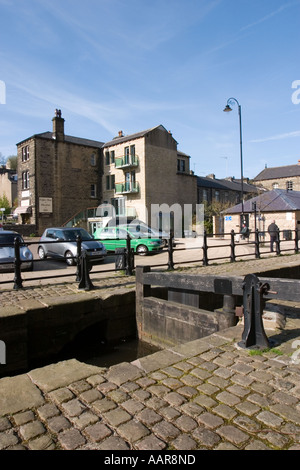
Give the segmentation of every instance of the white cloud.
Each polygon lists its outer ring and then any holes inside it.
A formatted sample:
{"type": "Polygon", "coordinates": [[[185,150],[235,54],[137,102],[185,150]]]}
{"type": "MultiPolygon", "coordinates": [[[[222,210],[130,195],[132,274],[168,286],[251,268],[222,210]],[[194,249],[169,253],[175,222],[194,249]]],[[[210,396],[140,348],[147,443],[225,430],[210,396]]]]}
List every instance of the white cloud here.
{"type": "Polygon", "coordinates": [[[295,131],[287,133],[279,134],[272,136],[260,139],[258,139],[250,140],[250,143],[261,143],[271,141],[273,141],[285,139],[293,137],[300,137],[300,131],[295,131]]]}

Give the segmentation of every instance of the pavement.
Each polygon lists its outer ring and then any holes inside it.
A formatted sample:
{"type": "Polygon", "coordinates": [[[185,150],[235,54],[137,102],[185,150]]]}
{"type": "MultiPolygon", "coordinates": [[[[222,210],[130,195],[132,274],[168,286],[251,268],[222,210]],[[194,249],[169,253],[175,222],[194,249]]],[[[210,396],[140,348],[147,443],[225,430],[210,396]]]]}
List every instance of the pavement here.
{"type": "MultiPolygon", "coordinates": [[[[165,453],[169,451],[226,450],[300,450],[300,327],[299,306],[287,301],[282,306],[286,322],[282,328],[265,330],[274,347],[264,351],[243,349],[238,345],[243,331],[242,323],[204,338],[168,349],[128,362],[123,362],[107,368],[80,362],[74,359],[53,364],[19,375],[0,379],[0,450],[48,450],[159,451],[165,453]]],[[[299,265],[299,254],[202,267],[181,268],[181,271],[241,275],[277,267],[299,265]]],[[[0,292],[1,305],[17,302],[22,296],[67,295],[78,291],[77,284],[70,280],[56,285],[29,286],[16,292],[6,288],[0,292]]],[[[112,274],[107,277],[95,275],[93,281],[96,288],[85,295],[97,295],[110,289],[119,289],[120,285],[134,288],[134,278],[112,274]]]]}

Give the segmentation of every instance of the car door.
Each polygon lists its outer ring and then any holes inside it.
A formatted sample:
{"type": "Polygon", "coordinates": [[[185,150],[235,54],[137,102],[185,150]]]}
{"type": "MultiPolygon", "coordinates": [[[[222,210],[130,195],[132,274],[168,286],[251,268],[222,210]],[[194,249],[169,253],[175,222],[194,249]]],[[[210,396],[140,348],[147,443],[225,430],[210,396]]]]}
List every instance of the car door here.
{"type": "Polygon", "coordinates": [[[63,257],[65,253],[66,247],[65,238],[66,238],[62,230],[56,230],[55,229],[54,234],[55,243],[53,243],[53,250],[56,256],[63,257]]]}
{"type": "Polygon", "coordinates": [[[121,228],[117,227],[116,230],[116,248],[126,248],[127,244],[127,238],[128,232],[125,230],[121,228]]]}
{"type": "Polygon", "coordinates": [[[100,233],[98,238],[95,239],[99,239],[104,245],[107,251],[115,251],[116,245],[116,233],[115,228],[111,227],[105,227],[100,233]]]}
{"type": "Polygon", "coordinates": [[[53,229],[48,229],[45,234],[45,236],[43,240],[43,242],[47,242],[43,245],[44,247],[45,253],[51,255],[55,255],[55,245],[54,240],[55,242],[54,234],[55,230],[53,229]]]}

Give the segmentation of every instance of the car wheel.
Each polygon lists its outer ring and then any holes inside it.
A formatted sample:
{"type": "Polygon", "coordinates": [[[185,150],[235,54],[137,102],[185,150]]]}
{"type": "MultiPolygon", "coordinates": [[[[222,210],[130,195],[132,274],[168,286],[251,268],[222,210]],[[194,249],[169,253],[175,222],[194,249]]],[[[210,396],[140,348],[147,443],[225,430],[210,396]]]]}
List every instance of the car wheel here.
{"type": "Polygon", "coordinates": [[[39,247],[38,250],[38,255],[40,259],[46,259],[47,256],[46,255],[45,250],[41,247],[39,247]]]}
{"type": "Polygon", "coordinates": [[[148,248],[144,245],[139,245],[136,249],[136,250],[139,255],[144,255],[144,256],[148,254],[148,248]]]}
{"type": "Polygon", "coordinates": [[[73,254],[69,251],[68,250],[65,254],[66,262],[68,266],[74,266],[75,264],[75,259],[73,258],[73,254]]]}

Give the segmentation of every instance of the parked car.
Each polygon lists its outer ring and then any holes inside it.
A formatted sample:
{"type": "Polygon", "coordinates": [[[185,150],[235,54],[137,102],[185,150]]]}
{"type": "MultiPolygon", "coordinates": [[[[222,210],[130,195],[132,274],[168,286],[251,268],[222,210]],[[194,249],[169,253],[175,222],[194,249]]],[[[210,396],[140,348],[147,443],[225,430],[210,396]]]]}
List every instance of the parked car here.
{"type": "Polygon", "coordinates": [[[72,228],[57,228],[55,227],[46,229],[40,239],[38,247],[38,254],[40,259],[44,259],[48,257],[57,258],[65,258],[68,265],[71,266],[76,264],[77,250],[77,237],[80,236],[82,241],[81,246],[88,254],[92,258],[92,264],[97,264],[103,261],[107,253],[105,246],[101,242],[95,241],[93,237],[84,229],[71,227],[72,228]]]}
{"type": "MultiPolygon", "coordinates": [[[[170,235],[166,232],[152,228],[143,222],[142,222],[138,220],[134,220],[129,224],[127,226],[131,233],[135,234],[137,236],[141,236],[151,238],[158,238],[162,240],[162,244],[164,247],[168,246],[168,240],[170,239],[170,235]]],[[[175,246],[175,243],[173,238],[173,246],[175,246]]]]}
{"type": "Polygon", "coordinates": [[[119,248],[125,248],[126,246],[128,234],[130,236],[130,240],[131,246],[136,253],[142,255],[146,255],[150,253],[157,253],[161,251],[163,247],[162,239],[156,238],[149,238],[145,236],[139,235],[134,232],[131,232],[127,226],[121,227],[123,226],[112,227],[108,226],[100,229],[97,229],[94,233],[94,239],[100,239],[108,251],[114,251],[119,248]]]}
{"type": "Polygon", "coordinates": [[[33,268],[33,255],[32,253],[26,244],[22,236],[17,232],[13,231],[1,230],[0,233],[0,271],[14,271],[15,252],[14,243],[16,238],[18,238],[20,242],[20,250],[21,270],[26,270],[31,271],[33,268]]]}

